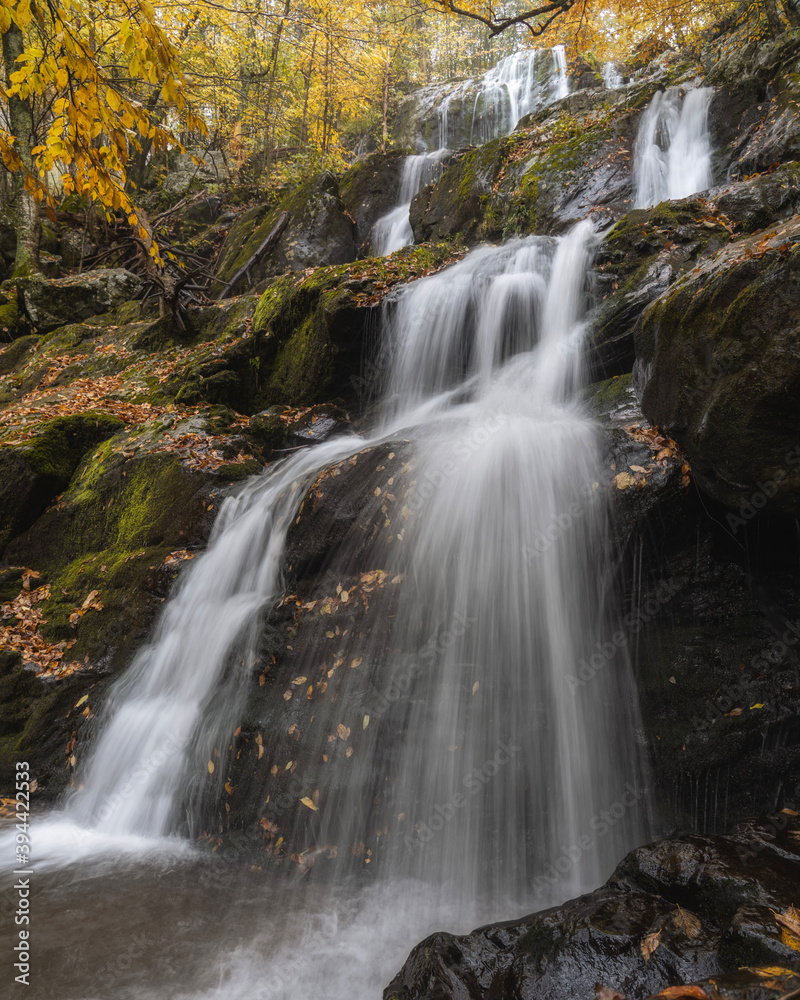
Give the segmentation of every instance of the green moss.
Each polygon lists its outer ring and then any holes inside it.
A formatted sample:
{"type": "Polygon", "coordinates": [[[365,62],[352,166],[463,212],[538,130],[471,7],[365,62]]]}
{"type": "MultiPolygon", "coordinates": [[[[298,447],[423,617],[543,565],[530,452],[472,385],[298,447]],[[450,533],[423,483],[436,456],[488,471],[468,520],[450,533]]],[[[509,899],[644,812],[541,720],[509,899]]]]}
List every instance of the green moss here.
{"type": "Polygon", "coordinates": [[[12,538],[29,527],[59,493],[66,488],[85,452],[97,443],[117,433],[124,426],[118,419],[105,414],[91,412],[58,418],[42,425],[39,434],[23,445],[0,448],[0,550],[12,538]]]}
{"type": "Polygon", "coordinates": [[[452,245],[422,245],[405,248],[388,258],[373,258],[348,264],[319,268],[300,279],[295,275],[286,275],[274,282],[263,294],[256,309],[253,321],[253,332],[262,339],[259,401],[265,406],[279,403],[302,406],[329,401],[334,396],[348,391],[346,375],[360,364],[362,344],[371,310],[378,307],[377,300],[393,285],[411,280],[441,265],[453,255],[452,245]],[[345,371],[344,358],[350,359],[345,371]]]}
{"type": "Polygon", "coordinates": [[[13,340],[29,332],[29,326],[22,316],[21,318],[16,296],[7,303],[0,305],[0,342],[7,340],[13,340]]]}
{"type": "Polygon", "coordinates": [[[632,386],[632,377],[631,373],[613,377],[601,382],[594,383],[588,386],[585,391],[585,398],[590,411],[597,415],[609,414],[619,405],[628,400],[632,386]]]}

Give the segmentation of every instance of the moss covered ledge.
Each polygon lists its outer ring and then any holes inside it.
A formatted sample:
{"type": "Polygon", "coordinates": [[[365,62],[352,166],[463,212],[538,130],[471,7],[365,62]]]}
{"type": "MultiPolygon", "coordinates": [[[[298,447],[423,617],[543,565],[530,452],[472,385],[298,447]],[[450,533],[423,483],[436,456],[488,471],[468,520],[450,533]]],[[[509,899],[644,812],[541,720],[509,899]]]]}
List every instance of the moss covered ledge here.
{"type": "Polygon", "coordinates": [[[265,403],[295,406],[309,406],[337,399],[348,405],[358,401],[362,360],[382,300],[393,287],[435,272],[460,258],[464,251],[447,244],[432,244],[404,248],[387,258],[373,258],[344,265],[320,268],[302,276],[285,275],[272,284],[261,297],[253,319],[253,333],[260,338],[261,394],[265,403]]]}

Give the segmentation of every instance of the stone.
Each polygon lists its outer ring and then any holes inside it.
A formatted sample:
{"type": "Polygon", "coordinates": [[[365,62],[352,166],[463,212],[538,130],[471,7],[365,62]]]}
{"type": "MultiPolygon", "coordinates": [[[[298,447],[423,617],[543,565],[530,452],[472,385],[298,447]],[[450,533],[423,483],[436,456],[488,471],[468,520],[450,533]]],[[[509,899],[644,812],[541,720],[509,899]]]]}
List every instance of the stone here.
{"type": "Polygon", "coordinates": [[[37,333],[45,334],[65,325],[108,312],[125,302],[135,298],[142,288],[140,279],[127,270],[120,268],[109,268],[86,272],[72,277],[48,280],[39,274],[17,280],[18,295],[30,324],[37,333]]]}

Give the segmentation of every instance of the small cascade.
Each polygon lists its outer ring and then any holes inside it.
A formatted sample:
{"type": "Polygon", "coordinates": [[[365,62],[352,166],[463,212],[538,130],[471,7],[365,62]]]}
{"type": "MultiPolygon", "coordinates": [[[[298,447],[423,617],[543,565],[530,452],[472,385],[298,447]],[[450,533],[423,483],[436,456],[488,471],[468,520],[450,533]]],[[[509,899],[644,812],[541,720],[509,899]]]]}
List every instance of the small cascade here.
{"type": "Polygon", "coordinates": [[[682,100],[680,88],[673,87],[656,93],[642,118],[636,142],[634,160],[635,208],[649,207],[665,200],[681,199],[708,188],[712,183],[711,157],[712,153],[708,124],[708,111],[713,88],[700,88],[689,91],[682,100]]]}
{"type": "Polygon", "coordinates": [[[609,61],[604,64],[603,69],[603,79],[605,87],[610,90],[618,89],[623,86],[623,79],[616,63],[609,61]]]}
{"type": "Polygon", "coordinates": [[[466,143],[479,144],[510,133],[522,117],[568,95],[569,89],[565,49],[562,45],[546,50],[525,49],[505,57],[482,76],[464,81],[444,95],[438,106],[439,147],[453,146],[466,143]],[[459,130],[451,127],[451,109],[457,104],[461,107],[462,126],[459,130]],[[467,108],[471,100],[472,104],[471,117],[467,108]]]}
{"type": "Polygon", "coordinates": [[[80,777],[81,790],[68,801],[67,815],[79,826],[110,836],[124,834],[154,838],[179,830],[197,835],[193,821],[198,813],[198,777],[214,765],[213,748],[226,745],[240,714],[245,685],[256,659],[264,607],[280,594],[283,544],[289,519],[302,495],[301,487],[310,468],[315,471],[323,453],[349,450],[342,439],[321,446],[313,456],[305,451],[267,479],[253,479],[238,497],[227,500],[217,520],[207,551],[186,576],[167,605],[151,643],[141,650],[125,676],[114,686],[102,713],[107,722],[80,777]]]}
{"type": "Polygon", "coordinates": [[[371,238],[373,256],[387,255],[413,242],[413,233],[409,217],[410,206],[413,199],[420,190],[438,178],[444,170],[442,161],[448,152],[445,148],[432,153],[405,157],[401,179],[401,184],[396,207],[379,219],[374,225],[371,238]]]}

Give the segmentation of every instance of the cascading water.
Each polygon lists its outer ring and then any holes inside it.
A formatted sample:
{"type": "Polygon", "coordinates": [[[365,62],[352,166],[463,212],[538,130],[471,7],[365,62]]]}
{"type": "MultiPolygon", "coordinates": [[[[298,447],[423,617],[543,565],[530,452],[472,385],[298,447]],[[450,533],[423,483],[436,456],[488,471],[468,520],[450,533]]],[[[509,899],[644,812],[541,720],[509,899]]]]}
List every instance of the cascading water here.
{"type": "Polygon", "coordinates": [[[634,158],[634,174],[635,208],[649,207],[664,200],[681,199],[708,188],[712,182],[711,159],[712,152],[708,124],[708,111],[713,88],[699,88],[688,92],[683,100],[679,88],[671,88],[656,93],[642,118],[636,142],[634,158]]]}
{"type": "Polygon", "coordinates": [[[507,56],[480,77],[463,81],[446,94],[438,105],[439,135],[439,147],[457,145],[461,135],[460,128],[457,137],[451,121],[451,108],[455,103],[464,104],[472,100],[471,114],[461,115],[468,123],[468,133],[463,140],[473,143],[481,143],[510,133],[522,117],[569,94],[569,85],[565,50],[562,45],[546,50],[525,49],[507,56]]]}
{"type": "Polygon", "coordinates": [[[623,84],[623,79],[616,63],[610,61],[603,64],[603,78],[604,84],[607,89],[619,89],[623,84]]]}
{"type": "MultiPolygon", "coordinates": [[[[73,828],[153,837],[194,827],[199,801],[192,788],[215,761],[221,779],[225,760],[213,756],[238,723],[264,609],[279,596],[286,535],[309,485],[324,468],[381,443],[398,441],[408,450],[415,477],[405,529],[391,556],[405,575],[393,615],[390,646],[411,651],[401,726],[376,718],[367,726],[347,779],[321,789],[319,843],[346,844],[375,834],[375,808],[388,811],[374,886],[367,890],[347,880],[351,851],[342,849],[330,886],[271,885],[268,908],[254,899],[255,884],[241,890],[235,910],[249,945],[231,957],[226,937],[173,978],[153,959],[145,981],[126,982],[139,998],[245,998],[267,983],[271,998],[324,994],[331,1000],[373,999],[412,944],[439,925],[459,930],[570,896],[598,884],[627,849],[644,837],[642,767],[635,748],[635,696],[609,611],[610,579],[596,430],[580,407],[583,323],[590,297],[592,228],[583,222],[560,241],[537,237],[475,250],[452,268],[402,288],[391,308],[377,425],[369,437],[341,437],[298,453],[252,483],[223,509],[208,552],[195,562],[167,607],[154,639],[110,696],[103,728],[66,815],[73,828]]],[[[378,664],[390,640],[378,630],[357,639],[341,637],[344,660],[356,652],[378,664]]],[[[340,708],[320,698],[313,721],[321,735],[336,730],[340,708]]],[[[355,530],[329,569],[345,573],[355,530]]],[[[105,999],[132,995],[119,984],[102,992],[105,999]]],[[[85,997],[80,985],[61,997],[85,997]]]]}
{"type": "Polygon", "coordinates": [[[409,219],[410,204],[416,194],[425,186],[438,178],[443,170],[442,161],[449,151],[448,144],[453,138],[449,128],[449,115],[452,102],[457,99],[461,104],[472,100],[468,142],[480,143],[510,133],[523,116],[568,94],[569,88],[565,50],[562,45],[548,50],[525,50],[509,55],[480,77],[462,82],[444,96],[437,108],[439,147],[435,152],[406,157],[396,207],[379,219],[374,225],[371,238],[372,252],[377,256],[387,255],[413,242],[413,233],[409,219]]]}
{"type": "Polygon", "coordinates": [[[401,179],[401,184],[396,207],[378,220],[374,226],[371,239],[372,253],[376,256],[387,255],[413,242],[413,233],[409,217],[411,203],[416,194],[424,187],[437,179],[443,171],[442,161],[448,151],[443,148],[433,153],[410,156],[405,158],[401,179]]]}
{"type": "Polygon", "coordinates": [[[569,92],[565,49],[561,45],[549,50],[524,50],[513,54],[502,60],[482,77],[474,105],[472,121],[472,142],[480,143],[510,133],[522,117],[543,106],[566,96],[569,92]]]}

